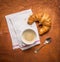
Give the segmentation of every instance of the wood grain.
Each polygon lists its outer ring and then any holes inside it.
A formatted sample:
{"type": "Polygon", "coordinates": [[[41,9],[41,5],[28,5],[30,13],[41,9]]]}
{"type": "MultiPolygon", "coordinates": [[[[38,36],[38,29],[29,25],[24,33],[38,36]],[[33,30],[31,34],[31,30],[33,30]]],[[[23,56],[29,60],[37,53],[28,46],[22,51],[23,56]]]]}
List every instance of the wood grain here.
{"type": "Polygon", "coordinates": [[[0,62],[60,62],[60,0],[0,0],[0,62]],[[12,48],[12,44],[11,39],[8,28],[5,18],[5,15],[13,13],[22,11],[23,10],[30,9],[31,8],[33,12],[33,13],[40,12],[45,12],[49,14],[52,20],[50,21],[52,21],[52,25],[50,31],[44,35],[42,36],[40,36],[41,42],[41,44],[44,42],[45,38],[50,37],[52,38],[52,42],[48,45],[47,45],[43,48],[40,50],[38,54],[34,54],[34,52],[33,51],[41,45],[37,46],[36,46],[30,49],[25,51],[21,51],[20,49],[13,50],[12,48]]]}

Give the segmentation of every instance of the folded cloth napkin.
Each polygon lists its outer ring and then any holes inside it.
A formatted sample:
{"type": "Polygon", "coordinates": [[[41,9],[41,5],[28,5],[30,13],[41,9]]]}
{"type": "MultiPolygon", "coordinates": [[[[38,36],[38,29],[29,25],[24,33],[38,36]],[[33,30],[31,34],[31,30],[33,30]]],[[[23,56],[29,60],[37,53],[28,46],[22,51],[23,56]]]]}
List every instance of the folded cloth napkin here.
{"type": "Polygon", "coordinates": [[[35,23],[34,23],[31,25],[27,24],[28,18],[31,14],[32,16],[32,10],[30,8],[29,10],[25,10],[20,12],[8,15],[5,16],[6,18],[7,23],[9,30],[12,41],[13,50],[14,49],[20,48],[21,50],[25,50],[34,46],[40,44],[40,38],[39,37],[37,28],[35,23]],[[21,34],[25,29],[29,29],[29,28],[33,29],[35,31],[37,36],[36,37],[35,43],[31,44],[32,45],[27,45],[22,42],[21,38],[21,34]]]}

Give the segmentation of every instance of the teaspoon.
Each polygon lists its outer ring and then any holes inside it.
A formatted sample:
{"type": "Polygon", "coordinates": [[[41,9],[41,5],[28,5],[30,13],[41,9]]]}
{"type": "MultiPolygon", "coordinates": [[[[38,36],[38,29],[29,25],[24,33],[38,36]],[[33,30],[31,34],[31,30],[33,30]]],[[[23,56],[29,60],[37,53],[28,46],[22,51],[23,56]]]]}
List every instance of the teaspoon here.
{"type": "Polygon", "coordinates": [[[42,46],[41,46],[37,49],[33,52],[35,53],[38,53],[41,48],[45,46],[45,45],[50,43],[51,42],[51,38],[49,37],[45,39],[45,41],[42,46]]]}

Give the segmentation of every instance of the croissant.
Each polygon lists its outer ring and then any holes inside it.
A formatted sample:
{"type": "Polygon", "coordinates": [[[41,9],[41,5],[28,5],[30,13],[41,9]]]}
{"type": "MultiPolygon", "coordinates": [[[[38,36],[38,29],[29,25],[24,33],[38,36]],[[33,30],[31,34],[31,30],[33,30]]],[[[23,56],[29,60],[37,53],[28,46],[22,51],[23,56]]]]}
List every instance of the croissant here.
{"type": "Polygon", "coordinates": [[[48,14],[44,13],[35,13],[37,14],[33,14],[29,17],[28,21],[28,25],[29,23],[30,25],[37,21],[38,23],[39,21],[39,29],[38,30],[40,35],[42,35],[50,30],[51,24],[51,19],[48,14]]]}

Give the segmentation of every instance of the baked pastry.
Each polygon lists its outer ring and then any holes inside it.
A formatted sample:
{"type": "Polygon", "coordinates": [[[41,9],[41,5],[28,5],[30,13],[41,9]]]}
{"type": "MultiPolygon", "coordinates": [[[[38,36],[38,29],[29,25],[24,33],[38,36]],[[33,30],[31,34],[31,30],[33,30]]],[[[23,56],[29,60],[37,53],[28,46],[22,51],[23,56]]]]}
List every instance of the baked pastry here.
{"type": "Polygon", "coordinates": [[[51,24],[51,19],[48,14],[44,13],[37,13],[32,15],[31,15],[28,20],[28,24],[30,24],[31,26],[32,23],[37,21],[38,23],[39,21],[39,29],[38,30],[40,35],[42,35],[50,30],[51,24]]]}
{"type": "Polygon", "coordinates": [[[39,21],[37,22],[41,22],[41,18],[43,14],[41,13],[36,13],[38,14],[33,14],[29,17],[28,21],[28,25],[29,23],[30,25],[34,22],[39,21]]]}

